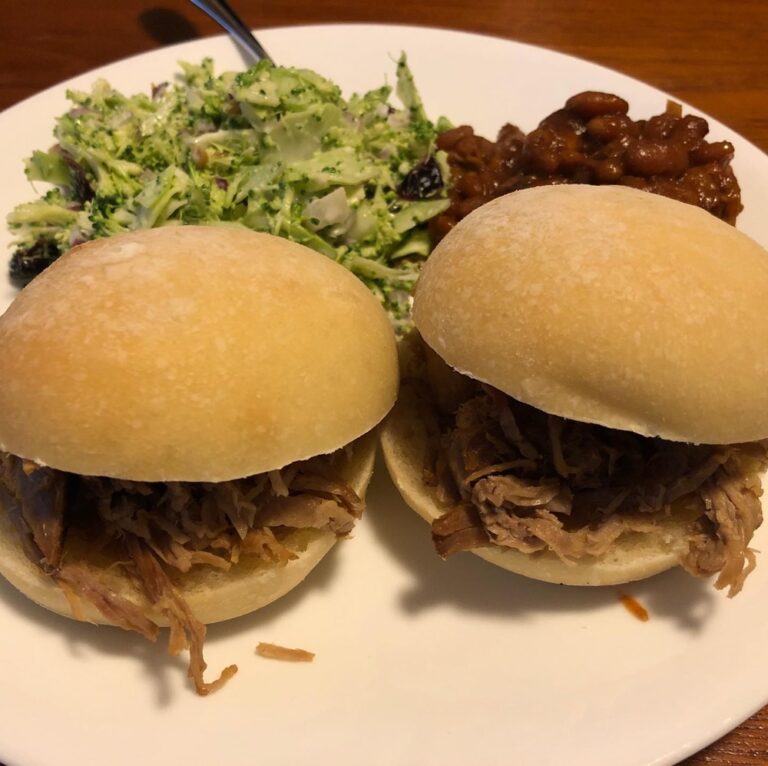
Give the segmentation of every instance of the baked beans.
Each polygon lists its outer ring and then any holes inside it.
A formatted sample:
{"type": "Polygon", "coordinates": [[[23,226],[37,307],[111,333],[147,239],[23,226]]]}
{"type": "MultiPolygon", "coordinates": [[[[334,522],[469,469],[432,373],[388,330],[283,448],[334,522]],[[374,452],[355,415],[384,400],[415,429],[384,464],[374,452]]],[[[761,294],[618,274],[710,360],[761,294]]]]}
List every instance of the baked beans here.
{"type": "Polygon", "coordinates": [[[706,119],[692,115],[683,115],[679,104],[668,102],[665,112],[645,120],[634,120],[628,115],[629,103],[614,94],[587,91],[570,97],[563,107],[542,120],[536,129],[527,134],[512,124],[503,125],[494,142],[475,134],[470,126],[461,126],[442,133],[437,140],[438,147],[446,152],[451,172],[450,194],[451,206],[429,223],[433,240],[438,241],[460,220],[474,209],[497,196],[533,186],[562,183],[619,184],[658,193],[700,207],[733,225],[742,208],[739,184],[731,167],[735,147],[728,141],[706,141],[709,128],[706,119]]]}

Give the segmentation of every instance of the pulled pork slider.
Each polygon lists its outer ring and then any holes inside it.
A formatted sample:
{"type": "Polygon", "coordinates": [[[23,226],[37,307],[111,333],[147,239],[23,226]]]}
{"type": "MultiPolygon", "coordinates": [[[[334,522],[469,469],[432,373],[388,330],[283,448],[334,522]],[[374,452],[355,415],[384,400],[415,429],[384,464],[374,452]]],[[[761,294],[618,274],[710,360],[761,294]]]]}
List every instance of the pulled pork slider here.
{"type": "Polygon", "coordinates": [[[513,572],[555,583],[603,586],[644,578],[676,565],[697,576],[718,575],[714,585],[736,595],[756,561],[749,542],[762,519],[760,474],[765,467],[768,430],[768,254],[752,240],[700,209],[656,195],[627,188],[561,185],[518,191],[482,206],[455,227],[430,256],[416,288],[414,316],[419,335],[407,336],[401,348],[402,393],[381,434],[387,466],[404,499],[430,523],[437,552],[444,556],[467,549],[513,572]]]}
{"type": "Polygon", "coordinates": [[[357,278],[327,257],[283,239],[238,228],[188,226],[146,230],[94,241],[71,250],[23,290],[0,321],[0,572],[25,595],[58,614],[136,631],[154,641],[161,626],[170,626],[169,652],[190,651],[189,673],[199,693],[207,694],[236,670],[228,667],[217,681],[204,682],[202,647],[206,624],[246,614],[278,598],[301,582],[340,537],[349,533],[363,509],[362,498],[372,471],[376,438],[371,432],[392,406],[397,390],[397,352],[392,328],[380,304],[357,278]]]}

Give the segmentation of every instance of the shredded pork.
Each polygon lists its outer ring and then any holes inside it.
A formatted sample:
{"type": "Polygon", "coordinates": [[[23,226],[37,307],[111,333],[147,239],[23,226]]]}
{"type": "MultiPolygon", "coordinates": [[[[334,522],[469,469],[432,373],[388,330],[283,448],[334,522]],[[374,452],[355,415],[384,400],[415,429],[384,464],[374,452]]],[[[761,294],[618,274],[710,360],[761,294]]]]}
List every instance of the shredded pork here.
{"type": "Polygon", "coordinates": [[[236,665],[227,666],[213,682],[205,682],[203,651],[206,628],[192,612],[173,579],[199,565],[227,570],[247,555],[280,567],[300,555],[291,547],[290,534],[295,529],[328,529],[340,536],[348,533],[363,510],[363,502],[349,486],[337,478],[333,456],[291,465],[283,469],[223,483],[148,483],[64,473],[0,452],[0,501],[18,533],[27,557],[61,586],[75,617],[82,618],[82,602],[90,603],[111,623],[155,641],[160,633],[151,613],[163,614],[170,626],[168,652],[174,656],[185,650],[189,652],[188,674],[199,694],[206,695],[220,687],[237,671],[236,665]],[[101,581],[93,569],[80,562],[67,560],[66,543],[69,531],[86,534],[90,544],[107,553],[139,588],[149,606],[136,604],[101,581]]]}
{"type": "Polygon", "coordinates": [[[313,662],[315,654],[306,650],[298,648],[289,648],[271,643],[260,642],[256,648],[256,653],[260,656],[265,658],[291,662],[313,662]]]}
{"type": "MultiPolygon", "coordinates": [[[[679,563],[696,576],[717,575],[715,586],[736,595],[754,566],[756,557],[748,544],[762,520],[759,473],[768,463],[766,443],[714,446],[677,443],[555,417],[525,405],[488,386],[477,384],[453,413],[431,414],[440,423],[423,476],[446,504],[446,512],[432,524],[435,549],[444,557],[461,550],[496,545],[530,554],[550,550],[567,563],[606,553],[621,536],[629,532],[655,532],[660,519],[679,512],[690,522],[690,547],[679,563]]],[[[434,391],[429,394],[433,402],[439,398],[434,391]]]]}

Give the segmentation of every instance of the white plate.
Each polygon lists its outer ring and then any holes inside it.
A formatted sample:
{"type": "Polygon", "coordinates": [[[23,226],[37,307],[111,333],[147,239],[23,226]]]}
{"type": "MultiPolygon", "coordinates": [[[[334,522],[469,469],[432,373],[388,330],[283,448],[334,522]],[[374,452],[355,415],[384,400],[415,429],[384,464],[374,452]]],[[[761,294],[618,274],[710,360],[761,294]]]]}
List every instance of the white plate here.
{"type": "MultiPolygon", "coordinates": [[[[206,699],[196,697],[185,680],[185,661],[167,659],[163,649],[119,630],[80,624],[46,613],[0,582],[0,760],[12,766],[83,764],[317,764],[580,764],[618,766],[673,763],[717,738],[768,701],[768,563],[764,559],[735,601],[683,573],[671,572],[626,588],[583,589],[552,586],[515,577],[464,553],[444,563],[432,552],[428,527],[404,507],[381,468],[375,478],[368,513],[351,540],[339,545],[301,588],[259,613],[210,628],[206,655],[212,672],[236,661],[241,671],[226,688],[206,699]],[[318,653],[312,665],[269,662],[253,655],[259,640],[306,648],[318,653]],[[635,620],[618,601],[619,592],[632,594],[651,611],[647,624],[635,620]]],[[[406,50],[430,115],[444,114],[491,137],[505,120],[529,129],[571,95],[585,89],[614,91],[629,100],[634,116],[649,116],[665,109],[665,94],[606,69],[556,53],[488,37],[408,27],[330,26],[267,30],[259,35],[276,61],[318,69],[350,91],[372,88],[393,77],[395,57],[406,50]]],[[[46,91],[0,114],[0,213],[35,194],[23,177],[21,160],[34,149],[50,145],[54,117],[66,108],[63,85],[46,91]]],[[[226,38],[211,38],[153,52],[77,77],[66,86],[85,89],[100,75],[127,92],[143,91],[174,74],[177,61],[214,56],[218,70],[242,66],[240,57],[226,38]]],[[[768,158],[722,124],[710,121],[713,136],[734,142],[746,209],[738,225],[766,245],[768,221],[757,212],[768,197],[768,158]]],[[[768,529],[757,536],[756,547],[765,546],[768,529]]],[[[9,238],[3,230],[0,245],[5,253],[9,238]]],[[[5,303],[14,292],[3,285],[5,303]]]]}

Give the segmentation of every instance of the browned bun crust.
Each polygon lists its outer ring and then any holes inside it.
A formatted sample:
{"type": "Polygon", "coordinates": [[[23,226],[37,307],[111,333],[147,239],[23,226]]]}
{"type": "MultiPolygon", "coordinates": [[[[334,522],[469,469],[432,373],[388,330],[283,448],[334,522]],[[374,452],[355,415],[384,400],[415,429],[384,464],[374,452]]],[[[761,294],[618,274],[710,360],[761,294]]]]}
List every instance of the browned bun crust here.
{"type": "MultiPolygon", "coordinates": [[[[272,602],[300,584],[335,544],[337,538],[331,531],[296,530],[282,542],[300,554],[283,566],[267,563],[252,556],[245,556],[227,572],[204,566],[197,566],[188,573],[171,573],[172,580],[197,619],[204,623],[214,623],[247,614],[272,602]]],[[[0,506],[0,573],[27,597],[49,610],[67,617],[75,617],[64,593],[58,585],[25,556],[14,525],[0,506]]],[[[86,542],[79,540],[65,548],[64,557],[65,562],[83,564],[90,573],[120,596],[145,609],[148,616],[158,625],[167,626],[167,618],[148,604],[145,596],[113,561],[97,554],[86,542]]],[[[373,469],[377,436],[374,431],[365,435],[341,452],[340,478],[351,486],[360,497],[364,497],[373,469]]],[[[82,619],[98,624],[111,624],[89,601],[82,599],[79,603],[82,619]]]]}
{"type": "Polygon", "coordinates": [[[291,241],[233,226],[181,226],[139,231],[87,243],[67,253],[25,288],[0,320],[0,449],[67,472],[144,481],[223,481],[259,473],[320,454],[330,453],[374,428],[395,402],[398,374],[394,334],[384,309],[357,277],[327,257],[291,241]]]}
{"type": "MultiPolygon", "coordinates": [[[[679,557],[687,548],[687,520],[672,516],[660,522],[656,532],[643,534],[633,533],[623,535],[608,553],[598,557],[588,556],[574,562],[563,561],[552,552],[526,554],[496,546],[473,549],[473,553],[505,569],[537,580],[570,585],[610,585],[646,578],[677,565],[679,557]]],[[[426,412],[421,381],[425,380],[424,360],[418,336],[414,334],[401,341],[402,386],[397,402],[381,429],[381,443],[385,462],[393,481],[408,505],[430,523],[449,510],[439,501],[436,489],[423,482],[423,468],[427,463],[429,437],[425,416],[426,412]]]]}
{"type": "Polygon", "coordinates": [[[564,185],[520,190],[484,205],[462,220],[440,243],[426,263],[415,291],[414,320],[426,343],[452,367],[547,413],[670,440],[715,444],[754,441],[768,436],[768,253],[748,237],[699,208],[658,195],[623,187],[564,185]]]}

